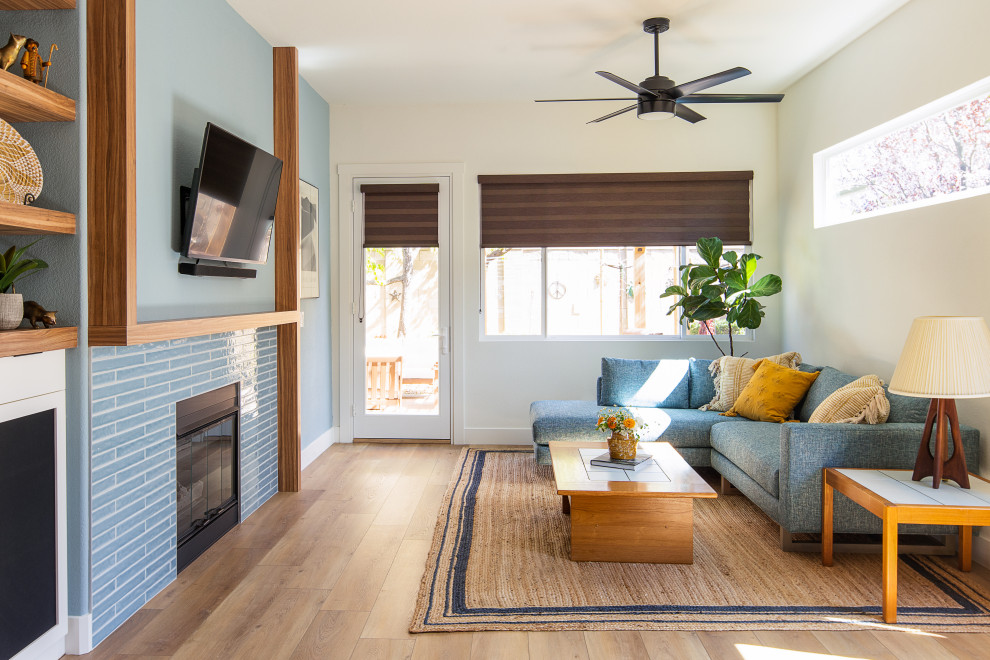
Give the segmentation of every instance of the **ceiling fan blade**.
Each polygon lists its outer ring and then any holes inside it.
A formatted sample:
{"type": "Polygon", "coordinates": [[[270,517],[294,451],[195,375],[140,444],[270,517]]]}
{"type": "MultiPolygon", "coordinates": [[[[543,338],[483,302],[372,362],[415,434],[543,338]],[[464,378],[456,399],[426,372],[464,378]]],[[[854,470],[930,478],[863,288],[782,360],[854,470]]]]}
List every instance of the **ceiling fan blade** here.
{"type": "Polygon", "coordinates": [[[676,103],[776,103],[782,101],[784,94],[690,94],[676,99],[676,103]]]}
{"type": "Polygon", "coordinates": [[[619,77],[614,74],[604,71],[596,71],[597,74],[638,94],[644,94],[649,96],[658,97],[659,95],[653,91],[619,77]]]}
{"type": "Polygon", "coordinates": [[[672,87],[664,91],[665,95],[675,99],[748,75],[752,72],[742,67],[736,67],[731,69],[672,87]]]}
{"type": "Polygon", "coordinates": [[[693,124],[706,119],[706,117],[683,105],[675,105],[675,116],[688,121],[693,124]]]}
{"type": "Polygon", "coordinates": [[[572,102],[595,101],[634,101],[638,99],[625,97],[623,98],[606,98],[584,99],[551,99],[535,100],[535,102],[572,102]]]}
{"type": "Polygon", "coordinates": [[[617,111],[587,122],[588,124],[601,122],[603,121],[619,115],[635,109],[638,107],[638,103],[630,106],[617,111]]]}

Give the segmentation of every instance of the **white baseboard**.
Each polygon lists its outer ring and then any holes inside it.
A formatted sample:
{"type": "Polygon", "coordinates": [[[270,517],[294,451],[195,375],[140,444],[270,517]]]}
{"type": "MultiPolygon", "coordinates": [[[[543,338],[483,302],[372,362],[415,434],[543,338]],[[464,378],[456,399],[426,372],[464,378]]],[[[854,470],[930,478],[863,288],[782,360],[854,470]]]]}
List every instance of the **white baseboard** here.
{"type": "Polygon", "coordinates": [[[65,653],[71,655],[83,655],[93,651],[92,622],[92,614],[88,613],[81,616],[68,616],[67,621],[68,625],[68,629],[65,640],[65,653]]]}
{"type": "MultiPolygon", "coordinates": [[[[972,557],[974,562],[985,567],[990,567],[990,539],[982,533],[973,537],[973,552],[972,557]]],[[[982,528],[989,531],[990,528],[982,528]]]]}
{"type": "Polygon", "coordinates": [[[319,436],[319,437],[304,448],[301,453],[301,466],[303,470],[336,442],[338,434],[337,427],[332,427],[319,436]]]}
{"type": "Polygon", "coordinates": [[[462,436],[463,440],[456,443],[470,445],[519,445],[532,446],[532,430],[528,427],[523,428],[465,428],[462,436]]]}

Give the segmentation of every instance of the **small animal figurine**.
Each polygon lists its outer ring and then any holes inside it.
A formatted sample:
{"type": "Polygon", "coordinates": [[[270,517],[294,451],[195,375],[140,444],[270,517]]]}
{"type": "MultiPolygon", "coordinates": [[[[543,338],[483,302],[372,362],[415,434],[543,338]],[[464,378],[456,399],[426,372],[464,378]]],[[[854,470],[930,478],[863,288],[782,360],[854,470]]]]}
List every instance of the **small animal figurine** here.
{"type": "Polygon", "coordinates": [[[0,49],[0,66],[4,71],[9,70],[16,60],[19,52],[27,41],[27,37],[11,33],[8,43],[0,49]]]}
{"type": "Polygon", "coordinates": [[[37,322],[41,322],[45,328],[50,328],[56,325],[56,317],[57,311],[46,311],[39,303],[32,301],[24,301],[24,318],[28,320],[32,328],[37,328],[37,322]]]}
{"type": "Polygon", "coordinates": [[[25,45],[25,51],[21,61],[21,66],[24,78],[41,86],[44,76],[44,71],[51,63],[43,60],[42,56],[38,53],[39,43],[33,39],[28,39],[25,45]]]}

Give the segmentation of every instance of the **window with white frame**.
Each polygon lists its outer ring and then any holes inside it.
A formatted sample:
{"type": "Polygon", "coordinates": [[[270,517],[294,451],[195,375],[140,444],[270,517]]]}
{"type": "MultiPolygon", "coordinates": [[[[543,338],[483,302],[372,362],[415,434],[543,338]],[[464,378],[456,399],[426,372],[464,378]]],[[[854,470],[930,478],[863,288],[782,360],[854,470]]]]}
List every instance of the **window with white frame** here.
{"type": "MultiPolygon", "coordinates": [[[[488,336],[609,337],[633,336],[682,337],[727,334],[728,327],[724,319],[692,324],[681,323],[677,314],[666,314],[673,300],[659,297],[667,287],[677,281],[680,265],[701,262],[694,247],[667,246],[609,247],[483,248],[484,333],[488,336]]],[[[733,335],[748,335],[745,329],[734,328],[733,335]]],[[[726,250],[745,251],[743,246],[727,246],[726,250]]]]}
{"type": "Polygon", "coordinates": [[[816,154],[814,158],[815,174],[815,227],[821,227],[949,201],[990,192],[990,77],[816,154]]]}

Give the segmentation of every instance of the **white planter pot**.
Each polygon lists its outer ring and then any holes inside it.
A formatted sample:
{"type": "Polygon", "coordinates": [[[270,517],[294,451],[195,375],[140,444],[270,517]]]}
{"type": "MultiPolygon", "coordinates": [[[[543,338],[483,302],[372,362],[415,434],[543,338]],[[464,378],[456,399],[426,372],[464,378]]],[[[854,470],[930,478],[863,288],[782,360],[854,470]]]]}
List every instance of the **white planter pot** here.
{"type": "Polygon", "coordinates": [[[23,294],[13,293],[0,294],[0,330],[11,330],[19,327],[23,318],[23,294]]]}

